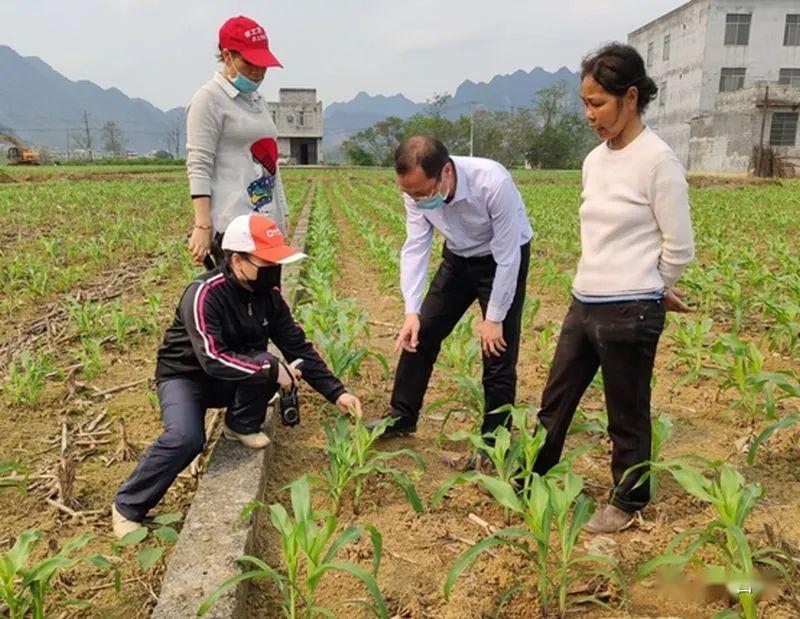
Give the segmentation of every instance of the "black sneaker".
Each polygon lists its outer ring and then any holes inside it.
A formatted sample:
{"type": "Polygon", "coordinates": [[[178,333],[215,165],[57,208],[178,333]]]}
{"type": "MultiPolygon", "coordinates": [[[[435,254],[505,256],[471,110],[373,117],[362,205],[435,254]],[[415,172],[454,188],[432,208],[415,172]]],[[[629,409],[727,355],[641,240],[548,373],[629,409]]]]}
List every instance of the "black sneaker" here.
{"type": "Polygon", "coordinates": [[[417,429],[417,425],[415,421],[403,416],[387,415],[387,416],[370,422],[365,425],[366,430],[372,431],[387,419],[393,420],[386,429],[380,438],[390,438],[406,436],[415,433],[417,429]]]}

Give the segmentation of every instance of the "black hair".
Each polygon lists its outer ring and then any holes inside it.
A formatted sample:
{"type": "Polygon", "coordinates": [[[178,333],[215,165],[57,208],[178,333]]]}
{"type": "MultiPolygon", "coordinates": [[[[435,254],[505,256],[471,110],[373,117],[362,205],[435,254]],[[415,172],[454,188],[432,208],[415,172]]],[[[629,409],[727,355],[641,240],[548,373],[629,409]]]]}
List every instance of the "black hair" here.
{"type": "Polygon", "coordinates": [[[608,92],[616,97],[623,97],[628,91],[630,87],[636,87],[638,91],[637,107],[640,114],[644,112],[651,101],[655,99],[658,92],[658,88],[653,80],[647,75],[644,60],[634,47],[617,42],[613,42],[586,56],[583,60],[581,66],[581,79],[590,76],[608,92]]]}
{"type": "Polygon", "coordinates": [[[402,177],[410,172],[417,166],[421,167],[429,179],[438,178],[441,174],[443,168],[450,160],[449,152],[441,141],[426,135],[415,135],[404,140],[397,148],[394,155],[396,173],[402,177]]]}

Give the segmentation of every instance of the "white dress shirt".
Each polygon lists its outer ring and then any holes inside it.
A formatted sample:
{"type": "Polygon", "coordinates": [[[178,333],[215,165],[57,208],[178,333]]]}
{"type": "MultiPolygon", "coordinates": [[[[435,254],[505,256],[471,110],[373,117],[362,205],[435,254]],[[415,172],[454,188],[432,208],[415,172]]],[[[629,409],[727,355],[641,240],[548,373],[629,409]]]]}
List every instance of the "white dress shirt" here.
{"type": "Polygon", "coordinates": [[[521,258],[521,246],[531,240],[533,234],[523,201],[508,170],[498,163],[490,159],[452,156],[456,172],[456,189],[452,200],[434,210],[421,210],[410,197],[404,195],[406,213],[407,238],[401,251],[400,278],[406,313],[419,313],[425,289],[434,228],[445,237],[447,249],[459,256],[468,258],[492,254],[497,266],[485,319],[495,322],[503,322],[515,295],[521,258]]]}

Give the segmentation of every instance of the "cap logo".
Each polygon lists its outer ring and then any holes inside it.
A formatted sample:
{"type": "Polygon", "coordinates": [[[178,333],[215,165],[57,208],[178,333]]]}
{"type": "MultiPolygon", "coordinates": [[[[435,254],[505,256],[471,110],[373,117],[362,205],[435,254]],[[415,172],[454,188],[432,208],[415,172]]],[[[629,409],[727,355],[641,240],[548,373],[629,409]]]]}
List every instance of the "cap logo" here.
{"type": "Polygon", "coordinates": [[[279,229],[275,228],[269,228],[265,230],[265,235],[267,238],[271,238],[277,236],[282,236],[282,235],[279,229]]]}
{"type": "Polygon", "coordinates": [[[244,31],[244,36],[252,42],[256,42],[266,40],[266,35],[263,29],[259,26],[254,28],[244,31]]]}

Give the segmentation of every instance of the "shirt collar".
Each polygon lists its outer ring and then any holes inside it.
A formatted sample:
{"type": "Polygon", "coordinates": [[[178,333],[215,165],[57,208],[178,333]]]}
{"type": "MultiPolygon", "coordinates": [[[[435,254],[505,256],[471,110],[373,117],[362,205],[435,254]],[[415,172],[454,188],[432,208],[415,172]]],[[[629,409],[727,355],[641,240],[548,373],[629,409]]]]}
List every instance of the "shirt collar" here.
{"type": "Polygon", "coordinates": [[[470,190],[468,178],[466,172],[456,159],[457,158],[451,158],[456,172],[456,190],[450,204],[457,203],[468,198],[470,195],[470,190]]]}
{"type": "Polygon", "coordinates": [[[238,96],[241,92],[229,81],[219,72],[214,72],[214,78],[215,82],[220,85],[224,92],[232,99],[238,96]]]}

